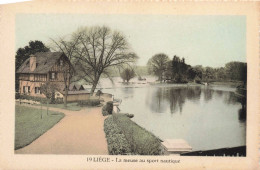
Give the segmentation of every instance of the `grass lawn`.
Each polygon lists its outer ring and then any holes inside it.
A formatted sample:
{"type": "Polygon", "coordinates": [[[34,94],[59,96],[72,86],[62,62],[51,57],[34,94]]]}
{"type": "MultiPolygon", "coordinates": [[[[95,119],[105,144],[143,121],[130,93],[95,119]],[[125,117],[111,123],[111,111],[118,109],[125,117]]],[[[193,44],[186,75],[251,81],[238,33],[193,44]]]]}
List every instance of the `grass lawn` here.
{"type": "MultiPolygon", "coordinates": [[[[64,104],[49,104],[49,107],[59,108],[73,111],[77,111],[81,110],[82,107],[78,106],[77,103],[67,103],[67,108],[64,107],[64,104]]],[[[47,104],[44,104],[42,105],[47,107],[47,104]]]]}
{"type": "Polygon", "coordinates": [[[43,109],[42,112],[43,117],[41,120],[41,110],[39,109],[23,106],[16,105],[15,108],[15,150],[23,147],[30,144],[32,142],[61,120],[64,116],[64,114],[59,112],[57,112],[49,111],[49,115],[47,115],[47,113],[46,109],[43,109]]]}

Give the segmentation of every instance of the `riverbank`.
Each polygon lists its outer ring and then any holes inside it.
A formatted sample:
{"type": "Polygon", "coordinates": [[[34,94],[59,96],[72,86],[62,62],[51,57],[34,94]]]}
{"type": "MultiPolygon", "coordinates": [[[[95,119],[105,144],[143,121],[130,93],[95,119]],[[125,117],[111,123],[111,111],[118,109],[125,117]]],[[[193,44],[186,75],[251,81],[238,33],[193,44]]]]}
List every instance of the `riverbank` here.
{"type": "Polygon", "coordinates": [[[161,152],[161,141],[154,135],[153,134],[137,124],[129,118],[124,114],[120,114],[116,113],[118,114],[113,114],[108,116],[105,120],[104,125],[104,130],[106,134],[107,141],[109,154],[114,155],[159,155],[161,152]]]}

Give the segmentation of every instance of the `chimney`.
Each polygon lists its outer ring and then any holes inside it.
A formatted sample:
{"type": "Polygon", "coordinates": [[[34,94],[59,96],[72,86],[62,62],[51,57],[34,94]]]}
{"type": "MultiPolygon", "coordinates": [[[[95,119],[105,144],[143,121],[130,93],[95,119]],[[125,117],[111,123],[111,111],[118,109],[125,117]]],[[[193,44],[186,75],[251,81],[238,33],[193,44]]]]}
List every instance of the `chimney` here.
{"type": "Polygon", "coordinates": [[[36,66],[36,56],[34,55],[30,55],[30,71],[33,72],[35,70],[36,66]]]}

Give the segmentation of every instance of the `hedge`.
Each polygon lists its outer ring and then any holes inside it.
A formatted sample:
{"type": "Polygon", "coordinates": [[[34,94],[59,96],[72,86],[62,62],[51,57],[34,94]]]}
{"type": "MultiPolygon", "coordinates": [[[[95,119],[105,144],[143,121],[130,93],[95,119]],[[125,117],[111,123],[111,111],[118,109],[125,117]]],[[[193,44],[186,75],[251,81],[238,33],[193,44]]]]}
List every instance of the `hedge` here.
{"type": "Polygon", "coordinates": [[[121,129],[130,145],[132,154],[145,155],[159,155],[161,150],[161,143],[159,139],[151,133],[138,125],[130,119],[130,118],[123,114],[116,114],[112,116],[114,121],[118,126],[120,130],[121,129]]]}
{"type": "Polygon", "coordinates": [[[104,130],[106,134],[108,145],[109,153],[112,154],[118,154],[127,153],[129,149],[131,154],[136,155],[159,155],[161,152],[161,143],[159,139],[151,133],[138,125],[134,122],[130,120],[131,119],[124,114],[114,114],[105,119],[104,128],[104,130]],[[128,144],[129,145],[126,144],[124,139],[123,138],[124,136],[126,140],[128,144]],[[127,152],[123,152],[122,149],[126,150],[127,152]],[[117,148],[117,147],[119,147],[119,152],[117,148]],[[129,147],[127,150],[126,147],[129,147]]]}
{"type": "Polygon", "coordinates": [[[79,106],[96,106],[100,104],[100,100],[98,99],[87,99],[89,100],[85,100],[79,101],[77,102],[79,106]]]}
{"type": "Polygon", "coordinates": [[[102,111],[103,116],[106,116],[113,113],[113,103],[114,102],[110,101],[106,103],[107,104],[103,106],[102,111]]]}
{"type": "MultiPolygon", "coordinates": [[[[48,103],[47,102],[47,98],[43,97],[39,97],[26,95],[21,95],[18,93],[16,93],[15,98],[16,99],[22,99],[31,100],[43,103],[44,104],[48,103]]],[[[51,99],[53,100],[50,100],[50,104],[62,104],[63,102],[63,98],[55,98],[55,100],[51,99]]]]}
{"type": "Polygon", "coordinates": [[[123,133],[118,127],[113,120],[113,116],[110,116],[106,118],[104,122],[104,130],[105,132],[108,145],[108,150],[110,155],[125,155],[130,153],[131,152],[129,143],[127,141],[124,134],[123,133]]]}

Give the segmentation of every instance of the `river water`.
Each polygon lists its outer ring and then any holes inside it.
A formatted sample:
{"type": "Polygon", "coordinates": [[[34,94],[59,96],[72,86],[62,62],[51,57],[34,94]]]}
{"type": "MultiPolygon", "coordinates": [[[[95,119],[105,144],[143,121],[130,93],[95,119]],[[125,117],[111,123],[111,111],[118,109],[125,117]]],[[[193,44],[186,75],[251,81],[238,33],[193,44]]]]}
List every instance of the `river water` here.
{"type": "Polygon", "coordinates": [[[122,113],[129,113],[134,114],[133,121],[150,131],[163,140],[166,139],[184,139],[191,145],[194,151],[199,150],[205,150],[239,146],[246,145],[246,122],[241,113],[242,105],[239,103],[234,95],[235,88],[224,86],[198,86],[176,85],[162,84],[152,85],[148,82],[153,82],[155,79],[151,77],[146,81],[139,81],[135,79],[131,85],[122,85],[121,80],[117,78],[114,82],[114,86],[110,86],[107,80],[102,80],[100,86],[104,92],[113,94],[115,99],[122,99],[122,103],[119,107],[122,113]]]}

